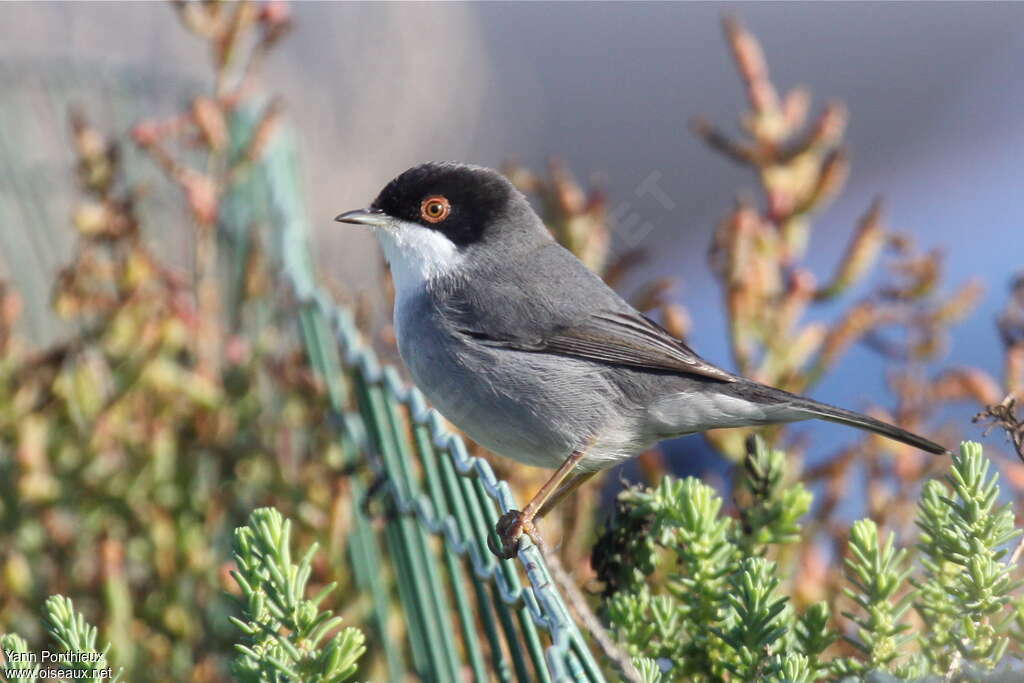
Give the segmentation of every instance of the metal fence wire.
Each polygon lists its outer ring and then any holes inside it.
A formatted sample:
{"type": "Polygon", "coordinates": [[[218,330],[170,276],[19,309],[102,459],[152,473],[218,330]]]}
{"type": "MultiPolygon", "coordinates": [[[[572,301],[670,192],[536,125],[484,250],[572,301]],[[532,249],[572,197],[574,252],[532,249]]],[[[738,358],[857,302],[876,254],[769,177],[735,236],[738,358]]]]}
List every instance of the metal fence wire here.
{"type": "Polygon", "coordinates": [[[429,681],[474,681],[604,681],[603,675],[551,577],[540,550],[524,537],[517,560],[499,560],[488,551],[487,537],[501,513],[517,507],[507,482],[498,480],[487,462],[469,455],[461,438],[448,430],[417,389],[404,385],[395,368],[381,365],[373,351],[363,343],[349,311],[335,305],[315,280],[309,248],[308,226],[300,196],[294,143],[284,130],[238,197],[250,209],[263,201],[280,273],[297,300],[300,335],[312,365],[327,387],[345,457],[350,465],[372,454],[385,484],[386,502],[381,540],[361,503],[367,494],[367,483],[355,476],[351,483],[354,529],[348,542],[356,583],[373,601],[373,627],[383,649],[390,680],[399,681],[408,673],[429,681]],[[407,623],[408,649],[388,640],[387,623],[395,605],[382,574],[385,562],[393,567],[398,600],[407,623]]]}

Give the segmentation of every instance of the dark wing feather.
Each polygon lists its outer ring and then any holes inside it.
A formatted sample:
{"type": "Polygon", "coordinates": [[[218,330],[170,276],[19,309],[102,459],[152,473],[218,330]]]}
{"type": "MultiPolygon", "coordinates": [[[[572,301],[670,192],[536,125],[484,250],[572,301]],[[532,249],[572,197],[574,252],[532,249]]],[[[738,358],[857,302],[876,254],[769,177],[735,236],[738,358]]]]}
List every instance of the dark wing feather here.
{"type": "Polygon", "coordinates": [[[737,378],[705,361],[681,341],[676,339],[654,321],[638,313],[626,312],[598,311],[573,324],[559,327],[543,337],[510,339],[496,338],[476,330],[460,329],[461,332],[489,345],[525,351],[570,356],[602,363],[704,376],[726,382],[736,382],[737,378]]]}

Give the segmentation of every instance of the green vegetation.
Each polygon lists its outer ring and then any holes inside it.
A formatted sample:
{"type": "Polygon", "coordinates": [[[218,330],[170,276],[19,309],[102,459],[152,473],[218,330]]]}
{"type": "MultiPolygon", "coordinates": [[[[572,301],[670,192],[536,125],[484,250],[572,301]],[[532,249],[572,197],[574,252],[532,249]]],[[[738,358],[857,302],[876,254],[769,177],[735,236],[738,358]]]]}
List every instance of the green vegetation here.
{"type": "MultiPolygon", "coordinates": [[[[273,508],[261,508],[252,513],[247,526],[236,528],[234,556],[238,569],[231,572],[241,592],[239,603],[245,618],[228,617],[243,634],[232,669],[235,679],[242,683],[282,683],[286,681],[301,681],[309,683],[338,683],[350,679],[356,670],[356,662],[365,651],[363,634],[352,626],[338,631],[341,619],[318,609],[324,597],[335,588],[334,584],[326,586],[313,598],[305,597],[317,544],[312,545],[297,564],[291,560],[291,523],[273,508]]],[[[45,602],[49,634],[61,645],[61,652],[77,655],[96,653],[98,657],[71,660],[69,664],[57,664],[53,667],[88,673],[75,679],[120,681],[121,671],[112,676],[106,670],[110,645],[100,651],[96,650],[97,629],[75,610],[71,600],[63,596],[53,596],[45,602]]],[[[5,652],[30,653],[26,640],[15,634],[4,634],[0,642],[5,652]]],[[[40,663],[30,663],[15,656],[8,659],[7,668],[29,671],[38,677],[40,663]]],[[[36,676],[17,680],[38,681],[36,676]]]]}
{"type": "Polygon", "coordinates": [[[626,643],[646,681],[733,680],[809,681],[883,674],[912,681],[930,675],[972,679],[989,670],[1021,670],[1022,633],[1012,625],[1021,618],[1015,562],[1009,559],[1009,544],[1019,535],[1009,503],[1001,503],[997,478],[977,443],[964,443],[945,482],[929,481],[922,493],[916,522],[922,531],[917,555],[920,567],[912,567],[908,549],[897,549],[893,534],[881,539],[876,524],[866,519],[855,522],[849,531],[844,598],[810,604],[799,613],[781,587],[778,565],[768,557],[784,554],[799,533],[798,519],[809,510],[810,494],[800,485],[783,487],[782,454],[752,442],[741,486],[754,493],[754,503],[737,519],[721,516],[722,499],[711,487],[695,479],[664,479],[656,489],[630,489],[620,495],[616,514],[598,549],[599,574],[609,588],[603,612],[615,634],[626,643]],[[624,539],[622,529],[646,529],[642,543],[631,541],[617,546],[611,539],[624,539]],[[756,516],[761,526],[745,528],[749,517],[756,516]],[[757,543],[751,542],[751,529],[756,529],[757,543]]]}

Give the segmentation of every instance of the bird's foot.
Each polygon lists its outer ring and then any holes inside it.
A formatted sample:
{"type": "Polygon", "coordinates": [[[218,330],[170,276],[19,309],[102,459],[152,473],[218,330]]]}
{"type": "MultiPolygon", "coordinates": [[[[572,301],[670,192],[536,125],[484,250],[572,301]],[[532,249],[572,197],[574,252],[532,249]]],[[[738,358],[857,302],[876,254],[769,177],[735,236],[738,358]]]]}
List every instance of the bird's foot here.
{"type": "Polygon", "coordinates": [[[492,553],[502,559],[509,559],[515,556],[518,551],[521,536],[525,533],[537,544],[541,543],[532,519],[526,519],[523,513],[518,510],[510,510],[501,516],[495,526],[495,531],[500,541],[500,547],[494,541],[493,536],[488,535],[488,545],[492,553]]]}

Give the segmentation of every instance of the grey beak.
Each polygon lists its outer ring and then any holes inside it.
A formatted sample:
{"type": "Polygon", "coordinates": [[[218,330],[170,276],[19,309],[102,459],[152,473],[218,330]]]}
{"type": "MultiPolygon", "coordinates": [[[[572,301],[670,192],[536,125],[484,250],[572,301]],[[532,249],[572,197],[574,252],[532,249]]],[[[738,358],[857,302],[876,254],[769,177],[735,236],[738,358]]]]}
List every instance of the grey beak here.
{"type": "Polygon", "coordinates": [[[391,220],[389,216],[380,210],[357,209],[346,212],[339,215],[335,218],[335,221],[346,223],[372,226],[379,227],[384,227],[390,224],[391,220]]]}

